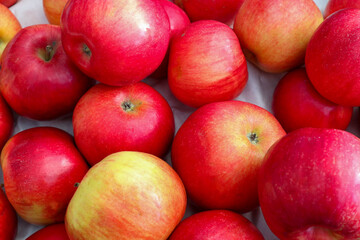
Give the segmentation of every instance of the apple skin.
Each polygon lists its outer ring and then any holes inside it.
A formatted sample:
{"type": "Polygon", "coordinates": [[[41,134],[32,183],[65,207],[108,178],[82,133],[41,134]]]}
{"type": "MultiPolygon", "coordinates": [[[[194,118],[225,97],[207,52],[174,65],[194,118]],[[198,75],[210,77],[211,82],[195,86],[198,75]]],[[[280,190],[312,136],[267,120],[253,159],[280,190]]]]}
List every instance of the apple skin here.
{"type": "Polygon", "coordinates": [[[305,127],[332,128],[345,130],[349,124],[351,120],[353,109],[352,107],[338,105],[329,101],[321,96],[314,88],[307,76],[305,68],[301,68],[292,71],[285,75],[279,82],[275,89],[273,96],[272,108],[275,116],[279,121],[285,130],[288,132],[305,127]]]}
{"type": "Polygon", "coordinates": [[[1,150],[11,135],[13,131],[14,123],[14,118],[12,112],[5,101],[4,100],[2,96],[0,94],[0,150],[1,150]]]}
{"type": "Polygon", "coordinates": [[[238,96],[243,90],[247,82],[248,78],[247,64],[238,40],[233,31],[225,24],[212,20],[202,20],[190,24],[186,30],[180,35],[175,36],[171,42],[168,73],[168,81],[171,92],[183,103],[192,107],[199,107],[212,102],[231,100],[238,96]]]}
{"type": "Polygon", "coordinates": [[[264,238],[260,232],[251,222],[241,215],[227,210],[211,210],[197,213],[187,218],[180,223],[173,232],[169,239],[170,240],[194,240],[198,239],[217,240],[236,240],[240,239],[245,240],[264,240],[264,238]]]}
{"type": "Polygon", "coordinates": [[[271,145],[285,134],[285,132],[275,117],[266,110],[253,104],[239,101],[227,101],[208,104],[198,109],[187,118],[176,134],[173,142],[171,154],[172,165],[183,181],[190,200],[202,209],[226,209],[241,212],[247,212],[258,206],[257,185],[257,175],[264,156],[271,145]]]}
{"type": "Polygon", "coordinates": [[[158,0],[97,0],[91,1],[81,0],[79,1],[70,1],[66,6],[63,12],[61,20],[62,34],[62,39],[65,51],[78,67],[85,73],[91,77],[105,84],[117,86],[122,86],[138,82],[147,77],[158,68],[164,58],[168,47],[170,36],[169,19],[164,9],[158,0]]]}
{"type": "Polygon", "coordinates": [[[261,208],[265,219],[269,227],[275,235],[281,239],[360,239],[360,209],[359,205],[360,201],[359,175],[360,169],[360,139],[350,133],[342,130],[318,128],[302,128],[288,134],[274,145],[266,155],[259,176],[259,196],[261,208]]]}
{"type": "Polygon", "coordinates": [[[5,240],[14,240],[16,236],[18,223],[17,216],[15,211],[8,200],[6,196],[2,190],[0,190],[0,239],[5,240]]]}
{"type": "Polygon", "coordinates": [[[312,35],[323,20],[322,13],[312,0],[300,0],[296,1],[288,0],[246,0],[236,15],[234,26],[234,30],[239,39],[246,58],[262,70],[266,72],[277,73],[284,72],[303,64],[307,45],[312,35]]]}
{"type": "Polygon", "coordinates": [[[360,1],[358,0],[329,0],[326,6],[324,13],[324,18],[326,18],[333,13],[339,10],[347,8],[356,8],[360,9],[360,1]]]}
{"type": "Polygon", "coordinates": [[[59,25],[60,25],[60,21],[62,12],[68,0],[43,0],[43,7],[45,15],[48,20],[50,24],[59,25]]]}
{"type": "Polygon", "coordinates": [[[70,238],[80,240],[116,239],[123,240],[131,239],[166,240],[184,215],[186,207],[186,193],[180,178],[172,168],[163,160],[149,154],[138,152],[119,152],[110,155],[91,168],[84,178],[70,202],[67,211],[65,221],[66,229],[70,238]]]}
{"type": "Polygon", "coordinates": [[[161,157],[165,155],[169,148],[174,135],[175,128],[174,117],[171,108],[167,102],[155,89],[144,83],[140,82],[135,84],[123,87],[116,87],[99,84],[90,89],[79,101],[73,113],[73,125],[75,141],[79,149],[90,164],[94,165],[108,155],[120,151],[137,151],[146,152],[161,157]]]}
{"type": "Polygon", "coordinates": [[[66,232],[65,225],[64,223],[58,223],[60,224],[56,224],[50,225],[41,229],[33,234],[25,240],[70,240],[66,232]]]}
{"type": "Polygon", "coordinates": [[[0,90],[6,101],[14,111],[20,115],[37,120],[50,120],[72,112],[77,102],[84,93],[93,85],[94,81],[90,79],[76,68],[64,52],[61,41],[61,31],[59,26],[47,24],[33,25],[22,29],[11,41],[7,46],[3,54],[2,59],[0,75],[0,90]],[[47,59],[46,50],[48,46],[52,49],[49,53],[49,59],[47,59]]]}
{"type": "Polygon", "coordinates": [[[0,0],[0,4],[2,4],[8,8],[15,4],[16,2],[17,4],[17,0],[0,0]]]}
{"type": "Polygon", "coordinates": [[[360,106],[360,43],[358,40],[360,37],[360,31],[357,30],[360,28],[360,9],[344,9],[333,14],[327,18],[314,34],[310,41],[306,52],[305,65],[308,76],[314,87],[322,96],[331,101],[340,105],[349,106],[360,106]]]}
{"type": "Polygon", "coordinates": [[[37,127],[23,131],[10,138],[4,147],[1,153],[1,165],[3,170],[5,191],[10,202],[20,216],[27,222],[38,225],[45,225],[64,221],[64,218],[67,205],[76,189],[76,184],[80,182],[88,169],[88,165],[76,148],[72,137],[67,133],[59,129],[51,127],[37,127]]]}
{"type": "Polygon", "coordinates": [[[0,3],[0,40],[1,38],[0,45],[0,59],[6,46],[10,41],[16,34],[18,32],[21,30],[21,26],[18,20],[14,14],[4,5],[0,3]]]}
{"type": "Polygon", "coordinates": [[[192,22],[202,20],[214,20],[222,22],[228,25],[233,20],[238,10],[241,6],[245,0],[215,0],[211,1],[205,0],[174,0],[175,4],[181,7],[187,14],[192,22]]]}

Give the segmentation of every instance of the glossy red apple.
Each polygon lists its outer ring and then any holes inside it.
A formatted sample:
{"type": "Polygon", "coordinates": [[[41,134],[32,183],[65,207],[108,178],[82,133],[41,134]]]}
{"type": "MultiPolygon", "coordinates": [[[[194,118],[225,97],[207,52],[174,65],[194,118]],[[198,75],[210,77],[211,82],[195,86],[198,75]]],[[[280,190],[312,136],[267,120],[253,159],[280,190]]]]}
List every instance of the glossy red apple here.
{"type": "Polygon", "coordinates": [[[357,40],[360,38],[360,9],[346,9],[333,14],[327,18],[314,34],[309,43],[306,53],[305,66],[309,78],[316,90],[325,98],[337,104],[351,106],[360,106],[360,41],[357,40]]]}
{"type": "Polygon", "coordinates": [[[163,160],[149,154],[137,152],[121,152],[110,155],[90,169],[84,178],[70,202],[67,210],[65,222],[70,239],[87,240],[109,239],[128,240],[128,239],[166,240],[184,215],[186,206],[186,193],[180,178],[172,168],[163,160]]]}
{"type": "Polygon", "coordinates": [[[65,226],[64,223],[58,223],[60,224],[56,224],[50,225],[36,232],[26,239],[27,240],[70,240],[66,232],[65,226]]]}
{"type": "Polygon", "coordinates": [[[177,35],[173,40],[170,49],[170,55],[168,73],[168,80],[171,91],[181,102],[192,107],[199,107],[208,103],[233,99],[241,93],[247,82],[248,77],[247,64],[238,40],[234,32],[226,24],[211,20],[202,20],[190,24],[186,30],[181,35],[177,35]]]}
{"type": "Polygon", "coordinates": [[[77,184],[81,181],[88,169],[86,162],[76,148],[72,137],[67,133],[59,129],[51,127],[35,127],[37,128],[28,129],[18,133],[9,140],[4,147],[1,154],[1,164],[3,172],[5,189],[8,199],[17,212],[23,219],[32,224],[43,225],[64,221],[65,212],[69,201],[77,188],[77,184]]]}
{"type": "Polygon", "coordinates": [[[50,120],[71,112],[82,95],[89,89],[93,82],[85,75],[78,70],[72,63],[63,50],[60,37],[61,33],[59,25],[33,25],[23,29],[15,36],[7,46],[3,54],[0,75],[0,90],[7,103],[20,115],[33,119],[40,120],[50,120]]]}
{"type": "Polygon", "coordinates": [[[2,190],[0,190],[0,239],[5,240],[14,240],[16,236],[17,230],[18,221],[17,220],[17,216],[15,211],[8,200],[6,196],[2,190]]]}
{"type": "Polygon", "coordinates": [[[227,210],[211,210],[197,213],[187,218],[178,225],[168,240],[194,240],[198,239],[217,240],[236,240],[240,239],[245,240],[263,240],[264,238],[260,232],[251,222],[241,215],[227,210]]]}
{"type": "Polygon", "coordinates": [[[279,121],[285,130],[289,132],[299,128],[306,127],[337,128],[345,130],[349,124],[351,120],[353,109],[352,107],[342,106],[331,102],[324,98],[315,90],[307,76],[305,69],[301,68],[292,71],[285,75],[279,82],[274,92],[273,97],[272,108],[275,116],[279,121]]]}
{"type": "Polygon", "coordinates": [[[45,15],[48,20],[50,24],[59,25],[60,25],[60,20],[62,12],[68,0],[43,0],[43,7],[45,15]]]}
{"type": "Polygon", "coordinates": [[[2,149],[2,148],[11,135],[13,131],[14,122],[14,118],[12,113],[6,102],[4,100],[0,94],[0,149],[2,149]]]}
{"type": "Polygon", "coordinates": [[[2,4],[9,8],[10,7],[16,3],[17,3],[17,0],[0,0],[0,4],[2,4]]]}
{"type": "Polygon", "coordinates": [[[234,26],[234,30],[239,39],[246,58],[262,70],[268,72],[277,73],[287,71],[303,64],[307,45],[312,35],[323,20],[322,13],[316,5],[313,0],[299,0],[295,1],[291,0],[246,0],[236,15],[234,26]]]}
{"type": "Polygon", "coordinates": [[[1,4],[1,0],[0,2],[0,40],[1,38],[0,45],[0,58],[6,46],[9,42],[16,34],[17,32],[21,30],[21,26],[17,18],[16,17],[5,5],[1,4]]]}
{"type": "Polygon", "coordinates": [[[146,152],[161,157],[167,152],[173,138],[175,126],[172,110],[167,102],[155,89],[144,83],[138,83],[123,87],[115,87],[99,84],[90,89],[79,101],[73,113],[73,118],[74,138],[79,149],[92,166],[110,154],[120,151],[137,151],[146,152]]]}
{"type": "Polygon", "coordinates": [[[249,103],[238,101],[227,101],[209,104],[200,108],[190,115],[177,132],[172,147],[171,155],[172,165],[182,179],[190,199],[199,207],[205,209],[227,209],[242,212],[247,212],[258,206],[257,183],[258,171],[262,163],[264,155],[273,143],[283,136],[285,132],[274,116],[264,109],[249,103]]]}
{"type": "Polygon", "coordinates": [[[80,69],[91,77],[105,84],[118,86],[126,85],[137,82],[145,78],[155,71],[162,61],[166,53],[168,47],[170,34],[168,17],[164,9],[158,0],[95,0],[91,1],[81,0],[76,1],[71,1],[66,6],[63,12],[61,21],[62,31],[62,39],[65,51],[80,69]]]}
{"type": "Polygon", "coordinates": [[[269,227],[276,236],[281,239],[360,239],[360,187],[359,183],[360,163],[360,142],[359,138],[343,130],[317,128],[303,128],[290,133],[280,140],[270,149],[265,158],[259,174],[259,196],[262,212],[269,227]]]}
{"type": "Polygon", "coordinates": [[[324,12],[324,17],[326,18],[333,13],[339,10],[347,8],[360,8],[360,1],[358,0],[329,0],[326,6],[326,8],[324,12]]]}

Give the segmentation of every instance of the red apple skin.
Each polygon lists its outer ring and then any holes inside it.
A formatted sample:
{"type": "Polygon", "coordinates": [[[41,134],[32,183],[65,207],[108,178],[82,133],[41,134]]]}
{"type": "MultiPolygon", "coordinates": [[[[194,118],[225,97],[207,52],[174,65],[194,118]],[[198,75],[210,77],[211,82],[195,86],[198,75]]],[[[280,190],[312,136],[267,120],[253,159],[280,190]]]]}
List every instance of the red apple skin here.
{"type": "Polygon", "coordinates": [[[2,96],[0,94],[0,149],[2,149],[6,142],[12,134],[14,125],[14,118],[12,113],[6,102],[4,100],[2,96]]]}
{"type": "Polygon", "coordinates": [[[265,158],[259,174],[259,196],[262,212],[269,227],[275,235],[281,239],[360,239],[360,209],[359,205],[360,201],[359,175],[360,169],[360,140],[350,133],[342,130],[317,128],[303,128],[290,133],[280,140],[270,149],[265,158]]]}
{"type": "Polygon", "coordinates": [[[93,165],[100,161],[108,155],[120,151],[137,151],[146,152],[160,157],[165,155],[169,148],[174,135],[175,127],[173,113],[168,103],[155,89],[144,83],[140,82],[135,84],[123,87],[115,87],[99,84],[90,89],[79,101],[73,113],[73,125],[75,141],[79,149],[91,165],[93,165]]]}
{"type": "Polygon", "coordinates": [[[76,68],[67,56],[62,47],[60,26],[42,24],[30,26],[21,30],[11,41],[7,46],[3,54],[2,59],[0,75],[0,90],[6,101],[14,111],[20,115],[37,120],[51,120],[71,112],[82,95],[90,88],[94,82],[76,68]],[[52,47],[52,57],[46,61],[46,50],[47,46],[52,47]]]}
{"type": "Polygon", "coordinates": [[[172,41],[170,49],[170,53],[168,73],[168,81],[170,89],[177,99],[185,104],[196,108],[212,102],[224,101],[233,99],[239,95],[243,90],[247,82],[248,78],[247,64],[238,40],[234,32],[226,24],[211,20],[202,20],[190,24],[186,30],[181,35],[177,35],[172,41]]]}
{"type": "Polygon", "coordinates": [[[16,34],[18,32],[21,30],[21,26],[18,20],[14,14],[4,5],[0,3],[0,39],[1,37],[0,46],[0,59],[3,52],[6,46],[16,34]]]}
{"type": "Polygon", "coordinates": [[[16,236],[17,230],[17,224],[18,224],[16,212],[15,211],[8,200],[6,196],[2,190],[0,190],[0,239],[5,240],[14,240],[16,236]]]}
{"type": "Polygon", "coordinates": [[[209,104],[200,108],[190,115],[177,132],[173,142],[171,155],[172,165],[183,181],[190,200],[202,209],[226,209],[241,212],[247,212],[258,206],[257,185],[257,177],[264,155],[273,143],[283,136],[285,132],[274,116],[264,109],[249,103],[238,101],[227,101],[209,104]]]}
{"type": "Polygon", "coordinates": [[[45,225],[64,221],[64,218],[67,205],[76,189],[76,183],[80,182],[88,169],[88,165],[76,148],[72,137],[67,133],[59,129],[51,127],[37,127],[20,132],[8,140],[1,153],[1,162],[4,178],[5,191],[10,202],[20,216],[25,220],[30,223],[38,225],[45,225]]]}
{"type": "Polygon", "coordinates": [[[45,15],[48,20],[50,24],[59,25],[60,25],[60,21],[62,12],[68,0],[43,0],[43,7],[45,15]]]}
{"type": "Polygon", "coordinates": [[[0,4],[2,4],[9,8],[10,7],[16,3],[17,3],[17,0],[0,0],[0,4]]]}
{"type": "Polygon", "coordinates": [[[307,76],[305,68],[301,68],[292,71],[285,75],[279,82],[275,89],[273,96],[272,108],[275,116],[279,121],[285,130],[288,132],[305,127],[332,128],[345,130],[349,124],[351,120],[353,109],[352,107],[338,105],[331,102],[324,98],[315,90],[307,76]]]}
{"type": "Polygon", "coordinates": [[[70,240],[66,232],[65,225],[64,223],[58,223],[60,224],[56,224],[50,225],[41,229],[33,234],[25,240],[70,240]]]}
{"type": "Polygon", "coordinates": [[[266,72],[277,73],[284,72],[303,64],[307,45],[311,37],[317,28],[323,21],[322,13],[312,0],[299,0],[295,1],[289,0],[246,0],[241,7],[236,16],[234,24],[234,30],[239,39],[246,58],[262,70],[266,72]]]}
{"type": "Polygon", "coordinates": [[[326,8],[324,12],[324,18],[326,18],[333,13],[339,10],[347,8],[360,8],[360,1],[358,0],[329,0],[327,4],[326,8]]]}
{"type": "MultiPolygon", "coordinates": [[[[160,0],[164,9],[166,12],[169,19],[170,27],[170,41],[169,45],[170,47],[171,41],[174,37],[175,36],[183,32],[185,29],[190,23],[190,21],[188,17],[184,11],[176,5],[170,1],[168,0],[160,0]]],[[[167,77],[168,70],[169,54],[169,47],[168,50],[165,57],[161,64],[158,68],[150,77],[157,78],[163,78],[167,77]]]]}
{"type": "Polygon", "coordinates": [[[264,238],[260,232],[251,222],[241,215],[227,210],[211,210],[194,214],[181,222],[176,228],[168,240],[198,240],[202,239],[213,240],[236,240],[240,239],[245,240],[263,240],[264,238]]]}
{"type": "Polygon", "coordinates": [[[180,178],[172,168],[163,160],[149,154],[137,152],[119,152],[110,155],[90,169],[79,186],[70,203],[66,214],[65,223],[70,239],[85,240],[111,239],[126,240],[130,239],[135,240],[166,240],[184,215],[186,207],[186,193],[180,178]]]}
{"type": "Polygon", "coordinates": [[[214,20],[222,22],[228,24],[233,20],[238,10],[241,6],[245,0],[215,0],[211,1],[205,0],[174,0],[175,3],[183,9],[187,14],[192,22],[202,20],[214,20]]]}
{"type": "Polygon", "coordinates": [[[138,82],[148,76],[157,69],[163,60],[167,50],[170,38],[169,21],[167,14],[161,4],[158,0],[100,0],[89,1],[82,0],[78,1],[70,1],[66,6],[63,12],[61,20],[62,34],[62,39],[65,51],[78,67],[85,73],[91,77],[101,82],[109,85],[122,86],[138,82]]]}
{"type": "Polygon", "coordinates": [[[305,64],[307,73],[310,80],[315,88],[322,96],[331,101],[338,104],[348,106],[360,106],[360,43],[357,38],[360,38],[360,31],[357,30],[360,28],[360,9],[346,9],[333,14],[324,21],[314,34],[309,43],[306,53],[305,64]]]}

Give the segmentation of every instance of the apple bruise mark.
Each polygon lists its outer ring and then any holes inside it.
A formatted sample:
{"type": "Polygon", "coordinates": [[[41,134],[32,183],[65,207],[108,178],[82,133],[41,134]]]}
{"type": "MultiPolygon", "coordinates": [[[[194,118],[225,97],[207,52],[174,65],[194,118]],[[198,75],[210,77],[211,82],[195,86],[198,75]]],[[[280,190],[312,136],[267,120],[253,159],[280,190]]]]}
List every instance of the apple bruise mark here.
{"type": "Polygon", "coordinates": [[[83,46],[83,52],[89,57],[91,57],[92,53],[89,47],[84,43],[83,46]]]}
{"type": "Polygon", "coordinates": [[[132,102],[128,100],[129,101],[124,101],[121,105],[122,109],[126,112],[128,112],[133,111],[135,106],[132,102]]]}
{"type": "Polygon", "coordinates": [[[256,144],[259,142],[258,135],[256,133],[252,132],[248,134],[247,137],[251,143],[255,145],[256,144]]]}

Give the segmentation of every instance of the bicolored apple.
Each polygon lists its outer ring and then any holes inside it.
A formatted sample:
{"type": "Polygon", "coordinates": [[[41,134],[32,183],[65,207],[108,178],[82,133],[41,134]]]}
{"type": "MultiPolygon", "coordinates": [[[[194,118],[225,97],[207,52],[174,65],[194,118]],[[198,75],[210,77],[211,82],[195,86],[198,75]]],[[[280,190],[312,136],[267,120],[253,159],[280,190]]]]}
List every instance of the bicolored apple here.
{"type": "Polygon", "coordinates": [[[13,131],[14,123],[14,119],[13,114],[11,110],[1,95],[0,96],[0,149],[2,149],[2,148],[11,135],[13,131]]]}
{"type": "Polygon", "coordinates": [[[356,8],[360,9],[360,1],[358,0],[329,0],[326,6],[326,8],[324,12],[324,18],[326,18],[336,11],[347,8],[356,8]]]}
{"type": "Polygon", "coordinates": [[[10,7],[16,3],[17,3],[17,0],[0,0],[0,4],[2,4],[7,7],[9,8],[10,7]]]}
{"type": "Polygon", "coordinates": [[[0,3],[0,58],[6,46],[10,41],[16,34],[18,32],[21,30],[21,26],[18,20],[14,14],[4,5],[0,3]]]}
{"type": "Polygon", "coordinates": [[[70,240],[66,232],[65,225],[64,223],[60,223],[56,224],[53,224],[45,227],[36,232],[26,239],[27,240],[70,240]]]}
{"type": "Polygon", "coordinates": [[[43,7],[45,15],[48,20],[50,24],[59,25],[60,25],[60,21],[62,12],[68,0],[43,0],[43,7]]]}

